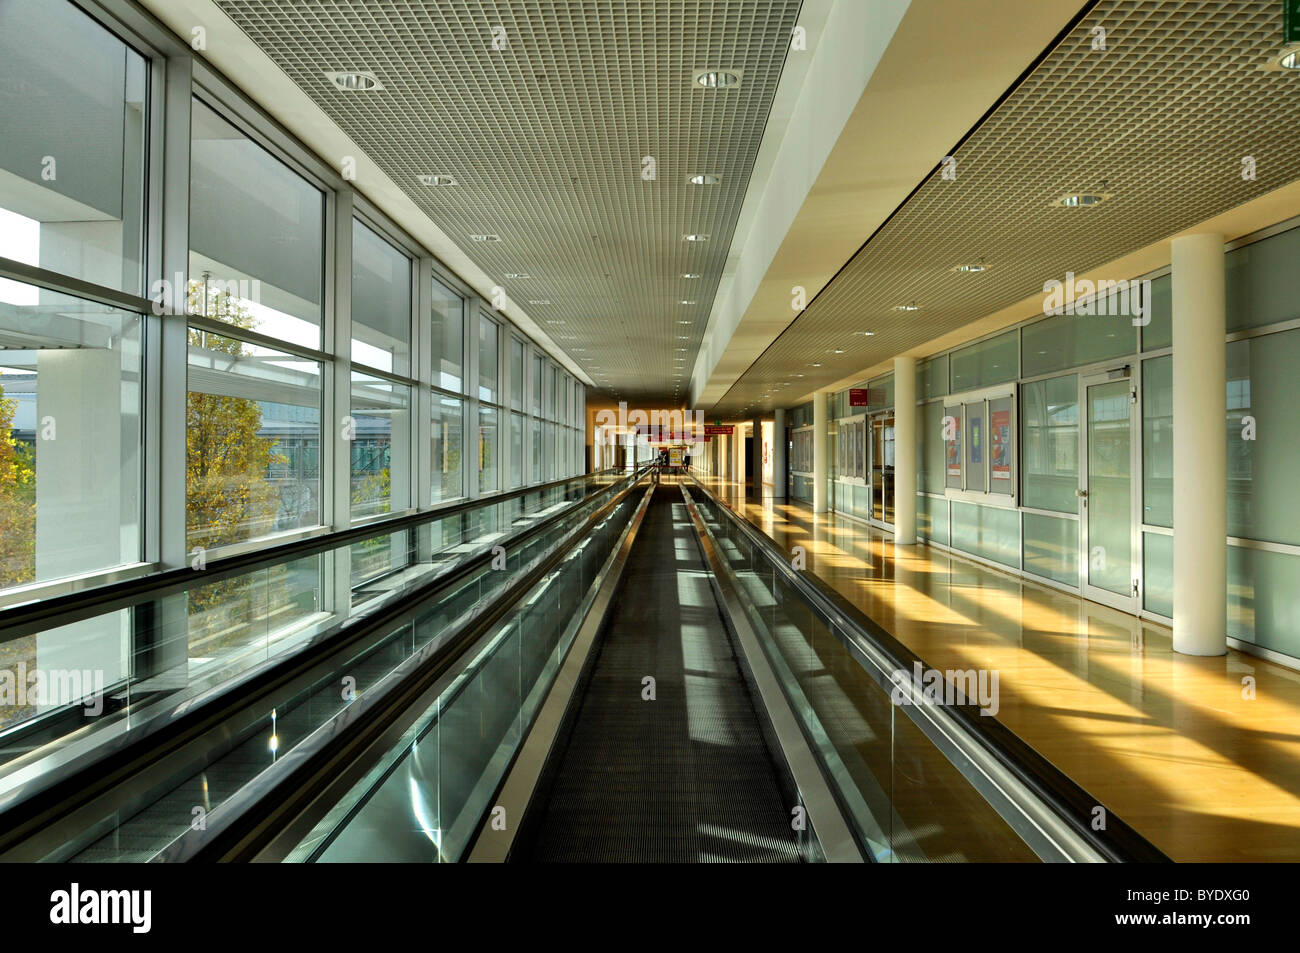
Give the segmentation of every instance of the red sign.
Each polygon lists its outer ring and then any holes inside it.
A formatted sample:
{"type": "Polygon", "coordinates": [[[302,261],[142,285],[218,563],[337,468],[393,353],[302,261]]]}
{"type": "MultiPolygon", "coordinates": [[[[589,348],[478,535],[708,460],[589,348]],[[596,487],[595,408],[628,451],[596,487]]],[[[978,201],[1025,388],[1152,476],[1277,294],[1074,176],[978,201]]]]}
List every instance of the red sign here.
{"type": "Polygon", "coordinates": [[[852,407],[864,407],[869,406],[869,390],[865,388],[851,388],[849,392],[849,405],[852,407]]]}
{"type": "Polygon", "coordinates": [[[734,425],[705,425],[705,434],[709,436],[718,435],[732,435],[734,432],[734,425]]]}

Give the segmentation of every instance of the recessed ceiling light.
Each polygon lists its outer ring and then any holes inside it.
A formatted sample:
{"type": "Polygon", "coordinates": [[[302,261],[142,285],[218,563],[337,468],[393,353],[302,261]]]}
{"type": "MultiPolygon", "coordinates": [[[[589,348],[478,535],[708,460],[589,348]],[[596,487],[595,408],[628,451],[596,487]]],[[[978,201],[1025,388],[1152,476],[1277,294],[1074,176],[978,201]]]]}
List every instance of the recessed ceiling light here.
{"type": "Polygon", "coordinates": [[[343,91],[368,91],[385,89],[375,75],[368,71],[326,71],[325,76],[339,89],[343,91]]]}
{"type": "Polygon", "coordinates": [[[818,362],[819,363],[813,363],[808,366],[810,366],[816,368],[818,368],[822,366],[822,364],[818,362]]]}
{"type": "Polygon", "coordinates": [[[566,320],[552,319],[548,319],[546,322],[555,325],[562,325],[566,323],[566,320]]]}
{"type": "Polygon", "coordinates": [[[841,354],[845,353],[844,349],[834,349],[827,353],[841,354]]]}
{"type": "Polygon", "coordinates": [[[684,325],[689,325],[693,323],[690,319],[682,319],[677,323],[684,325]]]}
{"type": "Polygon", "coordinates": [[[679,301],[679,304],[684,305],[693,305],[697,302],[693,300],[686,300],[684,299],[679,301]]]}
{"type": "Polygon", "coordinates": [[[506,273],[505,276],[508,279],[527,279],[531,278],[531,275],[526,273],[506,273]]]}
{"type": "Polygon", "coordinates": [[[898,311],[913,312],[919,310],[919,306],[914,302],[913,303],[904,305],[895,306],[894,310],[898,311]]]}
{"type": "Polygon", "coordinates": [[[1086,208],[1098,205],[1105,201],[1109,196],[1103,194],[1089,193],[1072,193],[1061,197],[1051,204],[1057,207],[1070,208],[1086,208]]]}
{"type": "Polygon", "coordinates": [[[709,235],[696,233],[697,234],[688,234],[683,236],[683,240],[690,242],[704,242],[709,240],[709,235]]]}
{"type": "Polygon", "coordinates": [[[675,349],[680,352],[684,352],[688,350],[685,348],[680,347],[675,349]]]}
{"type": "Polygon", "coordinates": [[[697,173],[688,177],[688,183],[695,185],[707,185],[718,184],[720,181],[720,176],[714,174],[702,173],[697,173]]]}
{"type": "Polygon", "coordinates": [[[960,273],[981,273],[988,270],[988,266],[981,262],[980,263],[966,264],[959,265],[951,270],[960,273]]]}
{"type": "Polygon", "coordinates": [[[707,70],[697,70],[694,77],[695,83],[704,88],[711,89],[717,89],[734,88],[739,85],[741,76],[738,71],[728,70],[707,70]]]}
{"type": "Polygon", "coordinates": [[[1282,57],[1278,60],[1278,65],[1285,69],[1294,70],[1300,70],[1300,50],[1292,50],[1280,56],[1282,57]]]}
{"type": "Polygon", "coordinates": [[[471,234],[471,241],[478,243],[496,243],[501,241],[500,235],[489,233],[484,234],[471,234]]]}
{"type": "Polygon", "coordinates": [[[871,330],[863,330],[854,333],[860,336],[870,337],[875,335],[875,332],[871,330]]]}
{"type": "Polygon", "coordinates": [[[552,302],[548,299],[530,299],[528,303],[534,305],[550,305],[552,302]]]}
{"type": "Polygon", "coordinates": [[[442,174],[421,174],[417,177],[421,184],[427,186],[443,187],[448,186],[455,186],[457,183],[453,176],[442,174]]]}
{"type": "Polygon", "coordinates": [[[697,279],[701,277],[701,275],[697,273],[684,273],[680,276],[685,279],[697,279]]]}
{"type": "Polygon", "coordinates": [[[691,336],[687,335],[679,335],[678,338],[680,340],[689,340],[691,336]]]}

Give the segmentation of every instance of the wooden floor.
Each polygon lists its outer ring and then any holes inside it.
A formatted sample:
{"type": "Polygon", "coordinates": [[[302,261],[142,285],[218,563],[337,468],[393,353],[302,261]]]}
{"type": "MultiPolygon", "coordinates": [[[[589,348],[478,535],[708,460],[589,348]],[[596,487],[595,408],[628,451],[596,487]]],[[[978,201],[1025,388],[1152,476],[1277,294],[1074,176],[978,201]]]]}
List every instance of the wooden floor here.
{"type": "Polygon", "coordinates": [[[782,547],[805,546],[809,570],[824,579],[936,669],[988,668],[999,672],[1000,721],[1176,861],[1300,861],[1300,672],[1232,650],[1223,658],[1197,658],[1173,653],[1170,629],[921,545],[894,548],[891,535],[834,513],[814,518],[809,505],[793,501],[742,501],[735,485],[709,480],[710,488],[782,547]],[[1254,699],[1243,696],[1246,677],[1254,679],[1254,699]]]}

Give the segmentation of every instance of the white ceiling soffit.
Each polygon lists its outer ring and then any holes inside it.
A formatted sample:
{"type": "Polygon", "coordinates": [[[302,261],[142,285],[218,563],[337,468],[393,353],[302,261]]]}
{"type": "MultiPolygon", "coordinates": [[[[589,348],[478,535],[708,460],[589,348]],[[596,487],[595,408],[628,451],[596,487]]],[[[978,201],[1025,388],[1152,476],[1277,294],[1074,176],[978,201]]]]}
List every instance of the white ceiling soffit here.
{"type": "Polygon", "coordinates": [[[1082,9],[1081,0],[897,0],[867,4],[856,0],[832,0],[828,11],[807,5],[799,20],[812,19],[807,52],[791,51],[768,135],[780,134],[772,173],[765,182],[756,175],[750,192],[762,189],[753,228],[738,233],[730,267],[735,279],[720,288],[708,332],[692,376],[692,405],[712,407],[798,315],[792,304],[797,286],[810,302],[829,280],[1082,9]],[[780,97],[796,76],[803,80],[784,130],[777,126],[780,97]]]}
{"type": "MultiPolygon", "coordinates": [[[[1169,237],[1212,220],[1221,219],[1229,235],[1246,220],[1226,213],[1245,206],[1288,214],[1289,185],[1299,179],[1300,72],[1275,68],[1282,51],[1281,5],[1269,0],[1200,0],[1180,3],[1149,0],[1100,0],[956,151],[956,179],[946,180],[937,169],[717,404],[720,415],[794,404],[802,394],[860,376],[898,354],[929,355],[959,332],[1016,307],[1042,293],[1045,282],[1088,273],[1149,248],[1148,261],[1169,237]],[[1091,208],[1062,208],[1055,201],[1074,191],[1111,196],[1091,208]],[[989,270],[970,275],[952,269],[983,259],[989,270]],[[1248,156],[1255,176],[1242,175],[1248,156]],[[1096,47],[1101,28],[1105,49],[1096,47]]],[[[1103,276],[1116,281],[1137,276],[1126,266],[1103,276]]]]}
{"type": "Polygon", "coordinates": [[[690,359],[699,348],[790,42],[801,0],[441,0],[437,2],[308,3],[297,0],[147,0],[161,18],[185,37],[199,10],[223,10],[220,36],[209,26],[207,56],[323,156],[364,155],[357,185],[371,199],[487,294],[494,284],[505,288],[518,316],[524,309],[586,373],[580,376],[635,400],[685,398],[690,359]],[[373,92],[340,92],[325,74],[329,71],[371,71],[384,88],[373,92]],[[705,89],[694,81],[698,70],[733,70],[741,81],[730,89],[705,89]],[[433,188],[419,182],[427,174],[451,175],[457,185],[433,188]],[[713,185],[688,184],[696,172],[719,177],[713,185]],[[499,234],[500,242],[473,242],[473,234],[499,234]],[[709,242],[685,242],[685,234],[707,234],[709,242]],[[320,126],[321,113],[336,127],[329,135],[320,126]],[[233,22],[246,36],[232,37],[225,26],[233,22]]]}

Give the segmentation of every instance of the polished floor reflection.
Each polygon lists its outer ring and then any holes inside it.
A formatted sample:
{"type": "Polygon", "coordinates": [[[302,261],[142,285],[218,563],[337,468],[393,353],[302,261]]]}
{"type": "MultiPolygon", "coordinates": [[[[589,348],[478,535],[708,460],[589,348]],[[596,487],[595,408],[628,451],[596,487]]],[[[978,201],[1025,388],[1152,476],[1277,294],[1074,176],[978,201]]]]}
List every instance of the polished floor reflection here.
{"type": "Polygon", "coordinates": [[[1173,654],[1170,629],[921,545],[895,548],[890,535],[834,513],[815,518],[807,504],[779,500],[745,501],[736,485],[709,479],[708,486],[784,548],[806,547],[808,570],[826,580],[934,668],[988,668],[1000,673],[1000,720],[1171,857],[1180,861],[1300,861],[1300,672],[1236,651],[1214,659],[1173,654]]]}

